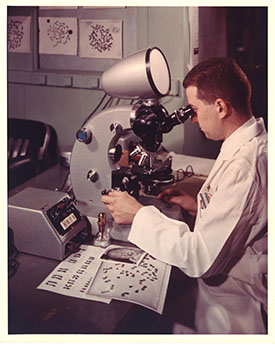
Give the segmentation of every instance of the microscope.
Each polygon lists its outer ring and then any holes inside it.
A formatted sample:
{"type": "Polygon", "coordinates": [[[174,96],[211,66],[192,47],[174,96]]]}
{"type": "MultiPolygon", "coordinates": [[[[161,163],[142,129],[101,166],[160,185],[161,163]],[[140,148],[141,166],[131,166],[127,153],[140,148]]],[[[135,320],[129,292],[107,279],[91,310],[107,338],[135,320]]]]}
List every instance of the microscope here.
{"type": "Polygon", "coordinates": [[[139,51],[123,59],[105,71],[101,78],[101,85],[106,94],[116,98],[130,100],[131,104],[113,106],[91,116],[77,132],[71,156],[70,167],[70,172],[72,187],[77,207],[81,214],[96,219],[104,207],[101,201],[102,193],[111,189],[126,191],[144,204],[161,202],[155,197],[163,187],[174,183],[174,177],[172,169],[172,158],[161,155],[163,134],[170,132],[174,126],[181,124],[194,115],[193,109],[189,106],[181,108],[169,115],[167,111],[160,103],[160,99],[169,94],[171,86],[171,79],[169,67],[166,58],[159,48],[155,47],[139,51]]]}
{"type": "Polygon", "coordinates": [[[104,247],[109,245],[111,238],[127,242],[130,226],[116,224],[101,201],[103,193],[111,189],[126,191],[144,205],[153,205],[169,217],[176,219],[182,219],[181,209],[177,205],[169,206],[155,197],[163,187],[175,184],[172,168],[172,158],[163,154],[162,146],[163,134],[170,132],[174,126],[181,124],[194,115],[192,107],[181,108],[169,115],[167,111],[160,103],[160,98],[169,94],[171,84],[170,71],[164,55],[159,48],[150,48],[130,55],[108,69],[103,74],[101,80],[102,88],[106,94],[119,99],[131,100],[131,103],[107,108],[88,117],[83,126],[77,131],[70,162],[70,173],[72,194],[29,187],[9,198],[9,226],[13,231],[16,248],[20,251],[54,259],[61,260],[79,248],[80,244],[94,237],[93,244],[104,247]]]}

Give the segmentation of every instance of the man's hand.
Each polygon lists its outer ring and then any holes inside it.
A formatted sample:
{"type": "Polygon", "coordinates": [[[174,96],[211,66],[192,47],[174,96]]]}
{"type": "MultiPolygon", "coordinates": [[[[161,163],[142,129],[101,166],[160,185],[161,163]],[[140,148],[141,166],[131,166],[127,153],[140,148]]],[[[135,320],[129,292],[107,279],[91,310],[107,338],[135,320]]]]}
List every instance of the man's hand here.
{"type": "Polygon", "coordinates": [[[102,196],[102,201],[111,213],[113,218],[116,223],[121,224],[131,224],[137,212],[143,205],[138,202],[134,197],[130,196],[127,192],[115,191],[111,191],[106,195],[102,196]]]}
{"type": "Polygon", "coordinates": [[[158,199],[159,199],[169,204],[170,203],[176,204],[180,206],[182,208],[189,212],[190,215],[195,216],[196,216],[197,212],[197,203],[196,199],[179,189],[166,189],[158,195],[158,199]]]}

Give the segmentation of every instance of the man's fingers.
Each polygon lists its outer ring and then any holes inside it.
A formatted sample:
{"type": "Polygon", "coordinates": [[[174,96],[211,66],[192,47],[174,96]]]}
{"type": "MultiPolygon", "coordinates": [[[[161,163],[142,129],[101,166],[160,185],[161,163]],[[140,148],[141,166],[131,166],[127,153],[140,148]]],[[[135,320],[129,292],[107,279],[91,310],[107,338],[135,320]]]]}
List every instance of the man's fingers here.
{"type": "Polygon", "coordinates": [[[179,204],[181,200],[181,197],[179,196],[170,196],[172,197],[168,200],[172,203],[176,203],[179,204]]]}
{"type": "Polygon", "coordinates": [[[105,204],[109,204],[111,201],[111,197],[110,197],[106,195],[106,196],[104,195],[103,197],[102,195],[101,201],[105,204]]]}
{"type": "Polygon", "coordinates": [[[176,190],[170,189],[172,190],[167,190],[160,193],[158,196],[159,199],[165,202],[171,202],[171,200],[173,197],[180,196],[184,193],[180,192],[182,191],[176,190]]]}
{"type": "Polygon", "coordinates": [[[127,192],[123,191],[111,190],[108,194],[108,196],[121,196],[125,194],[127,192]]]}

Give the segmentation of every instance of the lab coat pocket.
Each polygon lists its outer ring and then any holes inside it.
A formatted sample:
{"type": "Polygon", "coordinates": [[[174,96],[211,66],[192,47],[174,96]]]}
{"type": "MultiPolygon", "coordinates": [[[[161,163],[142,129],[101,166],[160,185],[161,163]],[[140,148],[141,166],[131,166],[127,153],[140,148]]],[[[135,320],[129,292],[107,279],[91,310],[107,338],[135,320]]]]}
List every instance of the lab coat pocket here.
{"type": "Polygon", "coordinates": [[[202,217],[204,210],[206,210],[211,201],[211,199],[213,195],[213,189],[208,185],[199,192],[198,197],[198,202],[200,213],[199,211],[200,217],[202,217]]]}

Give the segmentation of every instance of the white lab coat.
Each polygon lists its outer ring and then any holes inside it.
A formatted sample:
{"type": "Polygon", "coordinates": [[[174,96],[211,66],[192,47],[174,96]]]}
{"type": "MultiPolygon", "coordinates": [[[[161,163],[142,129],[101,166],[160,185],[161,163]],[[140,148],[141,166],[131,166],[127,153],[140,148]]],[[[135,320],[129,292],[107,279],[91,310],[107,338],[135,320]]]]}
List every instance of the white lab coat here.
{"type": "Polygon", "coordinates": [[[188,225],[183,222],[168,218],[153,206],[146,206],[140,209],[134,219],[128,239],[133,243],[160,260],[178,267],[189,276],[198,278],[199,291],[196,311],[196,329],[198,333],[222,333],[249,334],[266,332],[261,315],[261,307],[267,310],[267,294],[265,282],[267,271],[267,234],[262,230],[266,229],[267,219],[267,135],[262,118],[256,120],[253,116],[224,141],[219,155],[207,179],[203,185],[198,195],[198,211],[194,231],[190,231],[188,225]],[[221,275],[226,278],[224,282],[217,285],[206,283],[205,279],[210,277],[216,281],[221,275]]]}

